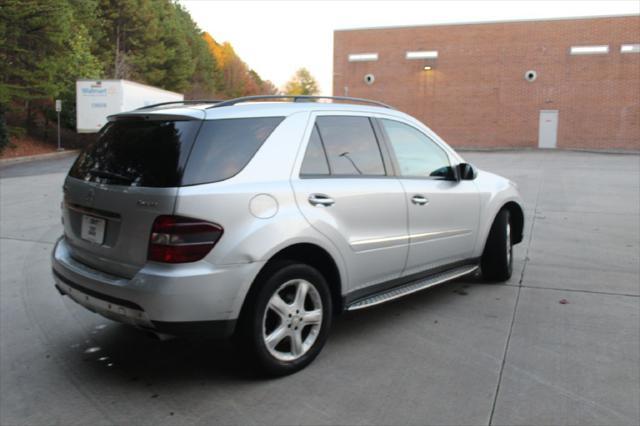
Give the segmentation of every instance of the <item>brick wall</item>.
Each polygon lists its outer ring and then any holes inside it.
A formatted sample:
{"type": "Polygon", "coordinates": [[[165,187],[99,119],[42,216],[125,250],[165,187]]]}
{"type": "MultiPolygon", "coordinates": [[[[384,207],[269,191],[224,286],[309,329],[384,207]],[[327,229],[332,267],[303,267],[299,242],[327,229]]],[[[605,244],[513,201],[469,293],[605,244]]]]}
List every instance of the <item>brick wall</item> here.
{"type": "Polygon", "coordinates": [[[640,150],[640,53],[620,53],[620,45],[640,43],[640,16],[620,17],[450,25],[352,30],[339,30],[334,33],[334,95],[344,95],[346,85],[350,96],[370,98],[386,102],[420,119],[454,147],[538,147],[539,110],[559,110],[557,144],[559,148],[615,149],[640,150]],[[609,45],[609,53],[600,55],[569,55],[569,48],[576,45],[609,45]],[[405,51],[438,50],[438,58],[434,60],[406,60],[405,51]],[[378,60],[371,62],[348,62],[348,55],[353,53],[378,53],[378,60]],[[527,70],[537,71],[537,79],[529,83],[524,77],[527,70]],[[376,81],[371,85],[364,84],[364,76],[373,73],[376,81]],[[424,71],[425,64],[432,65],[432,70],[424,71]]]}

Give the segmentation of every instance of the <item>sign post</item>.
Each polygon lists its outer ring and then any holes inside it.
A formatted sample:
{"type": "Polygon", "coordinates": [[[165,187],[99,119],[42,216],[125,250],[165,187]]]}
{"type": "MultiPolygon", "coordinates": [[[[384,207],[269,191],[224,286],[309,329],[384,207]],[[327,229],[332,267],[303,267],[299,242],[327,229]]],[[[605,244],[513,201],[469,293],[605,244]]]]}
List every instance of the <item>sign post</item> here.
{"type": "Polygon", "coordinates": [[[57,143],[58,145],[57,149],[58,151],[62,151],[64,150],[61,145],[60,124],[60,114],[62,107],[62,103],[60,99],[55,100],[55,109],[57,113],[57,143]]]}

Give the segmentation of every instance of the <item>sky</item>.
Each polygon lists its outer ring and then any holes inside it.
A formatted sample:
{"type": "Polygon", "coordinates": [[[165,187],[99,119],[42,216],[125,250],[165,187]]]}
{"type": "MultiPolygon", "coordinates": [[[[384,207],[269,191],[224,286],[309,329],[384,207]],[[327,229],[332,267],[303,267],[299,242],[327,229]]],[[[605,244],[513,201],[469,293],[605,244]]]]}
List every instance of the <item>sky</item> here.
{"type": "Polygon", "coordinates": [[[332,95],[333,33],[335,29],[470,22],[629,14],[640,14],[640,0],[570,1],[225,1],[181,0],[181,4],[186,8],[201,29],[208,32],[219,42],[229,41],[239,56],[264,79],[270,80],[281,89],[298,68],[306,67],[317,80],[323,95],[332,95]]]}

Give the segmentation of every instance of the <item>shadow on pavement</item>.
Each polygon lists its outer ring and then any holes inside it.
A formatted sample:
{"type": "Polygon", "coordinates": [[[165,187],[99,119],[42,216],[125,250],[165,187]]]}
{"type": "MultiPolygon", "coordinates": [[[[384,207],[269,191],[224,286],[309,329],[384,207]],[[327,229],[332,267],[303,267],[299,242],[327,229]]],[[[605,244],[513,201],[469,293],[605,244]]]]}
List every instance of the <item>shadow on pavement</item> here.
{"type": "MultiPolygon", "coordinates": [[[[99,331],[92,332],[93,343],[78,345],[76,349],[82,353],[83,367],[97,374],[119,382],[151,387],[158,382],[175,384],[181,382],[208,384],[212,382],[250,382],[268,379],[258,373],[231,340],[218,340],[178,338],[161,341],[147,332],[125,325],[109,322],[107,326],[101,325],[99,331]],[[92,347],[100,348],[94,352],[85,352],[92,347]]],[[[333,350],[340,349],[340,343],[358,336],[365,339],[368,334],[375,335],[385,326],[395,322],[413,321],[416,311],[428,312],[445,309],[447,305],[458,302],[457,298],[483,289],[474,290],[474,285],[483,283],[479,278],[473,276],[438,286],[385,304],[355,312],[347,312],[335,318],[329,338],[333,350]]]]}

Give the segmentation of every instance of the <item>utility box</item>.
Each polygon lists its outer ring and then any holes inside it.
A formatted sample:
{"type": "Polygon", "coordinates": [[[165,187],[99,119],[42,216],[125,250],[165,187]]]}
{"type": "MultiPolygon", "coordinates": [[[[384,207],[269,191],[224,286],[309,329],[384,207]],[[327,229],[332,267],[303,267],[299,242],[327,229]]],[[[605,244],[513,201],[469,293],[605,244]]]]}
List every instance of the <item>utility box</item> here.
{"type": "Polygon", "coordinates": [[[145,106],[158,103],[180,101],[184,100],[185,95],[126,80],[77,80],[76,85],[76,120],[78,133],[94,133],[99,131],[107,121],[109,115],[132,110],[145,106]]]}

